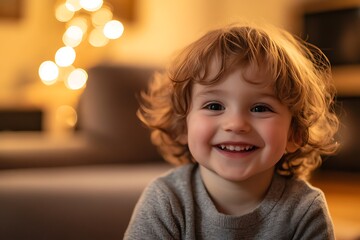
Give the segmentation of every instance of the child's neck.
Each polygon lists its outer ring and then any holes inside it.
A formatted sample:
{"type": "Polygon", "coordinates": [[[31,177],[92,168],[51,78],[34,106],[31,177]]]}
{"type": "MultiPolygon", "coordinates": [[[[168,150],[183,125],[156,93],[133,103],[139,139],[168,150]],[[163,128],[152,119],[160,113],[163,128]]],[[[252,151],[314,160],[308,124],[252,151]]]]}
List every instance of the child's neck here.
{"type": "Polygon", "coordinates": [[[243,215],[251,212],[256,209],[264,198],[271,183],[274,173],[274,169],[271,169],[243,181],[237,182],[227,180],[219,176],[215,173],[201,166],[200,165],[200,170],[203,182],[214,204],[219,212],[229,215],[243,215]]]}

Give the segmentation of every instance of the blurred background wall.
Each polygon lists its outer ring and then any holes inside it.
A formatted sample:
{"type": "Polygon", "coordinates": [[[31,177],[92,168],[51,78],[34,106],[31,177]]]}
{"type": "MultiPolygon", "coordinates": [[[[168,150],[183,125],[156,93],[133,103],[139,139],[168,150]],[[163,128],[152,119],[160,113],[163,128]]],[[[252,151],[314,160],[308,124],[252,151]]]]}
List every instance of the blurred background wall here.
{"type": "MultiPolygon", "coordinates": [[[[201,35],[208,30],[221,25],[243,20],[270,23],[288,30],[301,36],[302,30],[302,15],[309,4],[341,2],[341,5],[352,4],[359,4],[359,1],[347,0],[340,1],[312,0],[298,0],[294,1],[282,0],[265,1],[261,0],[219,0],[132,0],[131,17],[122,18],[120,9],[116,9],[120,0],[106,1],[113,4],[115,15],[124,24],[125,30],[121,37],[100,48],[95,48],[88,45],[76,47],[77,57],[75,63],[78,67],[87,69],[98,64],[134,64],[163,66],[175,52],[201,35]]],[[[19,17],[12,17],[0,16],[0,108],[39,108],[44,111],[45,117],[44,128],[50,131],[57,132],[59,126],[56,122],[56,111],[60,105],[74,106],[83,89],[75,90],[69,90],[58,84],[47,86],[41,83],[38,73],[39,66],[43,61],[54,58],[55,51],[63,45],[61,39],[65,28],[65,24],[56,20],[54,13],[56,5],[62,1],[50,0],[8,0],[7,2],[17,2],[20,9],[19,17]]],[[[359,66],[347,66],[334,69],[335,78],[339,91],[346,94],[360,94],[359,66]]]]}

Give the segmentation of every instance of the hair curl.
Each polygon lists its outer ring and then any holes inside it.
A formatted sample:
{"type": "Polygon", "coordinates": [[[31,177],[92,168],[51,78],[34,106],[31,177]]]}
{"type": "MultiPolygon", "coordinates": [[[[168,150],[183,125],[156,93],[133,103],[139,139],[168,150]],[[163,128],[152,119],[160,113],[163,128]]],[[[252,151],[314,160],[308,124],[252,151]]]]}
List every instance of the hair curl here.
{"type": "Polygon", "coordinates": [[[215,84],[219,82],[224,74],[231,70],[235,63],[245,67],[255,63],[260,67],[264,67],[272,75],[275,94],[281,102],[287,106],[292,114],[291,130],[291,140],[299,146],[295,152],[286,153],[276,165],[276,169],[279,174],[291,177],[307,177],[311,171],[321,164],[321,155],[326,155],[334,153],[338,147],[334,137],[339,125],[338,119],[334,111],[335,88],[332,81],[330,63],[322,52],[316,47],[298,38],[283,30],[270,27],[231,25],[223,28],[211,31],[184,49],[174,60],[166,71],[155,74],[147,92],[141,92],[140,107],[137,115],[143,123],[151,129],[151,139],[166,160],[174,164],[183,164],[193,161],[187,145],[180,139],[187,132],[186,119],[191,103],[191,94],[194,83],[207,84],[215,84]],[[209,80],[210,64],[215,57],[220,60],[217,75],[209,80]]]}

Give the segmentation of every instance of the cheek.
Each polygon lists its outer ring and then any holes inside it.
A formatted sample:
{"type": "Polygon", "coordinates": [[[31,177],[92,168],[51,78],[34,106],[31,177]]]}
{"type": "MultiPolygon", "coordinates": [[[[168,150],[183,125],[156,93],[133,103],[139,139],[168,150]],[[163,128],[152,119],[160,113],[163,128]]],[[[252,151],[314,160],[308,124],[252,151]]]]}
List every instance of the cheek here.
{"type": "Polygon", "coordinates": [[[290,123],[284,122],[279,122],[272,124],[268,125],[264,131],[266,132],[265,137],[266,135],[266,140],[268,144],[275,145],[275,149],[279,149],[281,151],[285,150],[288,140],[289,135],[290,123]]]}
{"type": "Polygon", "coordinates": [[[189,115],[187,119],[187,128],[188,132],[187,136],[188,138],[188,142],[190,150],[200,145],[207,144],[211,143],[211,141],[214,131],[213,123],[207,118],[206,118],[199,116],[189,115]]]}

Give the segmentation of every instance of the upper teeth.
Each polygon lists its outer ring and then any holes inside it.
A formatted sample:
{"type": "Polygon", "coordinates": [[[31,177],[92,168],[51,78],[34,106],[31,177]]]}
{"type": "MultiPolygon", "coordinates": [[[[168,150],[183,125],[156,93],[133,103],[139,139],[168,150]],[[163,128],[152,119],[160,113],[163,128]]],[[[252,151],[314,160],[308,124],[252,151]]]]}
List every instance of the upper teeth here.
{"type": "Polygon", "coordinates": [[[227,149],[225,150],[234,151],[242,151],[246,150],[246,151],[251,149],[254,147],[252,146],[242,146],[226,145],[220,145],[220,148],[224,150],[227,149]]]}

